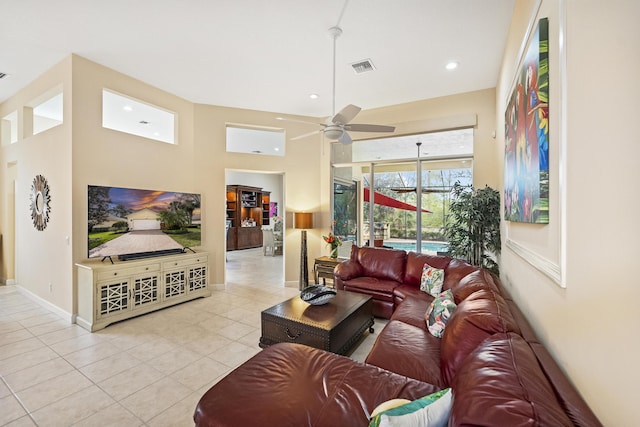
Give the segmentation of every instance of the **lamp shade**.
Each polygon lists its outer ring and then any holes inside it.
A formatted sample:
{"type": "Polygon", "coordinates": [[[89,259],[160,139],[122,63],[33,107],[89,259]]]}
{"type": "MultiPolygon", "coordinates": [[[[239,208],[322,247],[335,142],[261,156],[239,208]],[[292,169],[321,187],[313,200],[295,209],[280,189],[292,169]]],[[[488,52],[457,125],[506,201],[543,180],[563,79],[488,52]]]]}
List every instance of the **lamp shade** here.
{"type": "Polygon", "coordinates": [[[296,212],[294,219],[294,227],[297,229],[309,229],[313,228],[313,217],[312,213],[308,212],[296,212]]]}

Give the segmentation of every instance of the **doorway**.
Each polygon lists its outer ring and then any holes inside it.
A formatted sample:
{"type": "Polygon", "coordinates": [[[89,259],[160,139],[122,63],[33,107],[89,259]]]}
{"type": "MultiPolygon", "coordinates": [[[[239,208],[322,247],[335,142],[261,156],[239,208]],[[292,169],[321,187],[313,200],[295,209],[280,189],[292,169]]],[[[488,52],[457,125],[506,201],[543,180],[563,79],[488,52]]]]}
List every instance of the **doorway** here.
{"type": "MultiPolygon", "coordinates": [[[[244,285],[254,285],[258,283],[262,286],[284,287],[284,249],[275,252],[265,251],[261,242],[252,248],[226,251],[225,264],[225,286],[244,285]]],[[[225,186],[243,186],[259,188],[266,193],[269,193],[269,205],[268,213],[263,218],[262,224],[255,224],[263,230],[274,230],[276,218],[284,218],[284,174],[280,172],[253,171],[226,170],[225,177],[225,186]]],[[[223,235],[232,234],[233,230],[226,229],[223,235]]],[[[231,223],[227,215],[227,224],[231,223]]],[[[242,226],[242,223],[236,225],[242,226]]]]}

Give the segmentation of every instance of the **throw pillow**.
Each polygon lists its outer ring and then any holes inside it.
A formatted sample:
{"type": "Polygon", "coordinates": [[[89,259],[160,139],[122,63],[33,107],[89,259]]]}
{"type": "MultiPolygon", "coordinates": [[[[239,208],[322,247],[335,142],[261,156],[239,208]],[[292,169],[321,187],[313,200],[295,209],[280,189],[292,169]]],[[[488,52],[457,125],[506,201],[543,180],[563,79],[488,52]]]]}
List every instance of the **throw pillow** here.
{"type": "Polygon", "coordinates": [[[435,268],[430,266],[429,264],[425,263],[423,267],[421,278],[421,282],[420,289],[425,292],[435,297],[437,297],[441,293],[443,285],[444,279],[444,270],[435,268]]]}
{"type": "Polygon", "coordinates": [[[438,338],[442,338],[446,324],[456,307],[452,291],[449,289],[440,294],[430,305],[426,313],[425,318],[429,332],[434,336],[438,338]]]}
{"type": "Polygon", "coordinates": [[[452,396],[451,389],[448,388],[402,405],[381,412],[376,415],[372,416],[369,427],[393,427],[397,426],[408,427],[443,427],[447,426],[452,405],[452,396]]]}

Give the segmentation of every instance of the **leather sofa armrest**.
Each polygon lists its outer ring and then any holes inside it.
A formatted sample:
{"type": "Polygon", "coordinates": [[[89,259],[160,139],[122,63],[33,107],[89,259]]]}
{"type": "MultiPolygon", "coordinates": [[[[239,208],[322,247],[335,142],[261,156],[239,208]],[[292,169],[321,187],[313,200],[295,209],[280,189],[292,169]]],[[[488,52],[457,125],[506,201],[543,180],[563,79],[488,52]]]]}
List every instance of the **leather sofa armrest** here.
{"type": "Polygon", "coordinates": [[[341,280],[345,281],[362,275],[362,268],[358,262],[351,260],[347,260],[337,265],[334,270],[334,277],[341,280]]]}

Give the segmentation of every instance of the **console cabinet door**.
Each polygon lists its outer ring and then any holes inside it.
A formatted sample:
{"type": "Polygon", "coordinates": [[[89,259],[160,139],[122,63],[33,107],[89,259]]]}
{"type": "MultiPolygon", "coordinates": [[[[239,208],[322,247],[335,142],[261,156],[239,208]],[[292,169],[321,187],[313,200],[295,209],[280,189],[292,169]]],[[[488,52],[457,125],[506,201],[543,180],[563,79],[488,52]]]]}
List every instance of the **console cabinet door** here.
{"type": "Polygon", "coordinates": [[[115,315],[121,313],[130,309],[129,292],[129,278],[124,277],[117,280],[113,279],[113,280],[97,283],[96,318],[102,318],[115,315]]]}
{"type": "Polygon", "coordinates": [[[159,275],[155,273],[132,277],[131,286],[132,309],[135,310],[135,309],[159,303],[160,301],[159,275]]]}
{"type": "Polygon", "coordinates": [[[179,298],[186,296],[186,274],[184,269],[178,269],[164,272],[164,278],[163,282],[164,292],[164,300],[171,300],[179,298]]]}
{"type": "Polygon", "coordinates": [[[187,271],[188,283],[188,292],[191,293],[207,289],[207,264],[198,264],[188,267],[187,271]]]}

